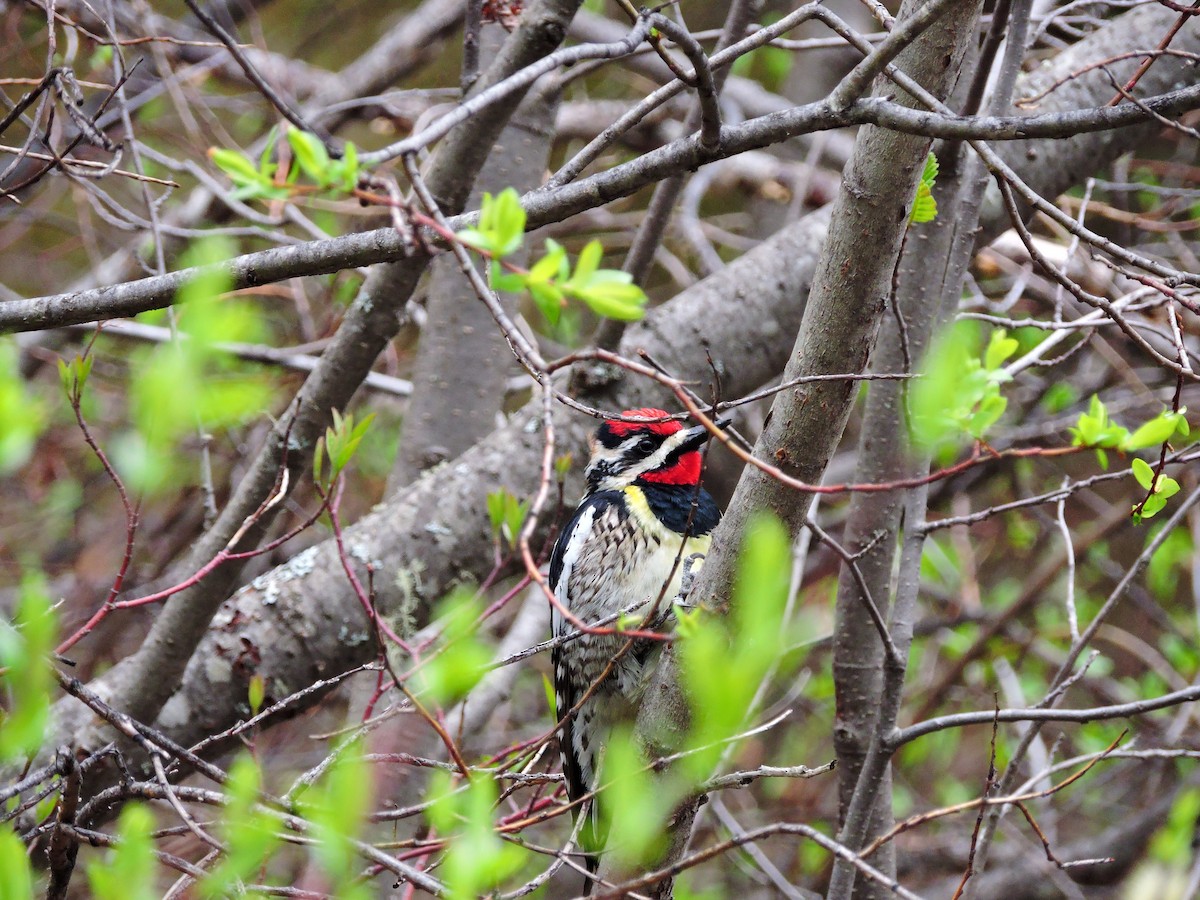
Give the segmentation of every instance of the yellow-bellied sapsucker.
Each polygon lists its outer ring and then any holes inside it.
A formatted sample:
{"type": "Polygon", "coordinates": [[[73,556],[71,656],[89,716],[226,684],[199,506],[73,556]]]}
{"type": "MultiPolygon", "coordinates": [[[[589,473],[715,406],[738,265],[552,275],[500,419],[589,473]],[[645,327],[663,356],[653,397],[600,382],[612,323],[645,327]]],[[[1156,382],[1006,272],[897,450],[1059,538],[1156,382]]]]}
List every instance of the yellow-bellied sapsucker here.
{"type": "MultiPolygon", "coordinates": [[[[714,500],[699,484],[702,468],[701,449],[709,436],[703,426],[686,429],[662,410],[649,408],[628,410],[621,416],[659,420],[642,422],[607,420],[592,438],[585,496],[559,536],[550,559],[549,584],[559,604],[577,621],[590,626],[643,602],[642,614],[654,603],[665,614],[679,591],[684,570],[698,561],[692,555],[705,553],[721,514],[714,500]]],[[[658,642],[642,639],[622,653],[628,639],[615,632],[616,621],[607,622],[614,633],[584,633],[553,648],[552,658],[562,760],[568,795],[573,801],[595,789],[602,755],[613,726],[632,722],[658,642]]],[[[579,838],[591,873],[597,870],[596,852],[604,847],[606,827],[594,801],[579,838]]],[[[551,614],[555,638],[575,634],[579,629],[556,607],[551,614]]]]}

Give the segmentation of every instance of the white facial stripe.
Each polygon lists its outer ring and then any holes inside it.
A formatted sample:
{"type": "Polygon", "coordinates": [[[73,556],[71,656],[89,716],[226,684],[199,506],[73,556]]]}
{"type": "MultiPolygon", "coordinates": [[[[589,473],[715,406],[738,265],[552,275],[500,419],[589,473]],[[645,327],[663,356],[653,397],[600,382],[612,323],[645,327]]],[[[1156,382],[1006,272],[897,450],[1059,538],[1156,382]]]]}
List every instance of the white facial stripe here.
{"type": "Polygon", "coordinates": [[[629,459],[635,446],[648,435],[644,432],[631,435],[615,448],[596,447],[588,466],[589,478],[593,472],[604,472],[604,477],[594,482],[594,490],[617,490],[631,484],[639,477],[664,465],[668,457],[691,436],[688,430],[681,430],[667,437],[657,449],[647,458],[640,460],[629,459]]]}
{"type": "Polygon", "coordinates": [[[656,470],[663,465],[670,454],[689,438],[689,434],[685,429],[667,437],[655,452],[644,460],[628,469],[625,474],[631,481],[644,473],[656,470]]]}

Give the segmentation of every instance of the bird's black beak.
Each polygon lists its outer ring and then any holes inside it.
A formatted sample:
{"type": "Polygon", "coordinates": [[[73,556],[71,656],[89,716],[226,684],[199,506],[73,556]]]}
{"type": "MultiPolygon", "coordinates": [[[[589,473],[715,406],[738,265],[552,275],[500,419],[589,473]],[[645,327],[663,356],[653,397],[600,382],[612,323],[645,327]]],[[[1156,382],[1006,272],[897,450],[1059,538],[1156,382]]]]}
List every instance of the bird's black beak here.
{"type": "MultiPolygon", "coordinates": [[[[699,449],[705,445],[710,435],[704,425],[697,425],[687,430],[687,437],[680,447],[681,453],[699,449]]],[[[715,421],[717,427],[723,429],[732,422],[732,418],[722,418],[715,421]]]]}

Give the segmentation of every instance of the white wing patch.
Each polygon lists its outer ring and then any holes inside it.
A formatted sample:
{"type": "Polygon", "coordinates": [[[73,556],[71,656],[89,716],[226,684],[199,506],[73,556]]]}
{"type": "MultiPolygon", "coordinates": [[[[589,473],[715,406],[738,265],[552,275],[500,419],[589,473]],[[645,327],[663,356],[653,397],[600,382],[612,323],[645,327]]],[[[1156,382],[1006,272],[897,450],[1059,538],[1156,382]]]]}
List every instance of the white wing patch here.
{"type": "MultiPolygon", "coordinates": [[[[562,568],[555,589],[555,596],[564,607],[570,608],[568,593],[568,587],[572,570],[589,539],[596,511],[595,504],[589,504],[578,516],[570,533],[567,537],[562,560],[562,568]]],[[[554,636],[558,637],[572,629],[557,607],[552,608],[552,626],[554,636]]]]}

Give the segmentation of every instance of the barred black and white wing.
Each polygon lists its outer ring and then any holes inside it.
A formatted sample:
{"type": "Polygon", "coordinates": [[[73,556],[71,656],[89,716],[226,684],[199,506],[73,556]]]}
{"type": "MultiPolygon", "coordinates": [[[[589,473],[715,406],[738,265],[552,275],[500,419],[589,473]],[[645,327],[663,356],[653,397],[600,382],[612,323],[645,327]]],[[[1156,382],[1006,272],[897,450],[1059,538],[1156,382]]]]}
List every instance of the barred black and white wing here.
{"type": "MultiPolygon", "coordinates": [[[[559,644],[552,651],[556,711],[560,724],[560,748],[568,795],[573,801],[592,789],[590,771],[586,777],[578,754],[575,750],[575,716],[570,713],[588,687],[578,684],[573,672],[577,667],[572,664],[575,650],[568,645],[559,644]]],[[[549,575],[549,585],[559,604],[573,614],[570,590],[573,572],[584,544],[590,534],[596,510],[595,498],[590,498],[577,509],[560,534],[551,555],[549,575]]],[[[556,606],[552,611],[552,633],[555,638],[560,638],[576,630],[556,606]]]]}

